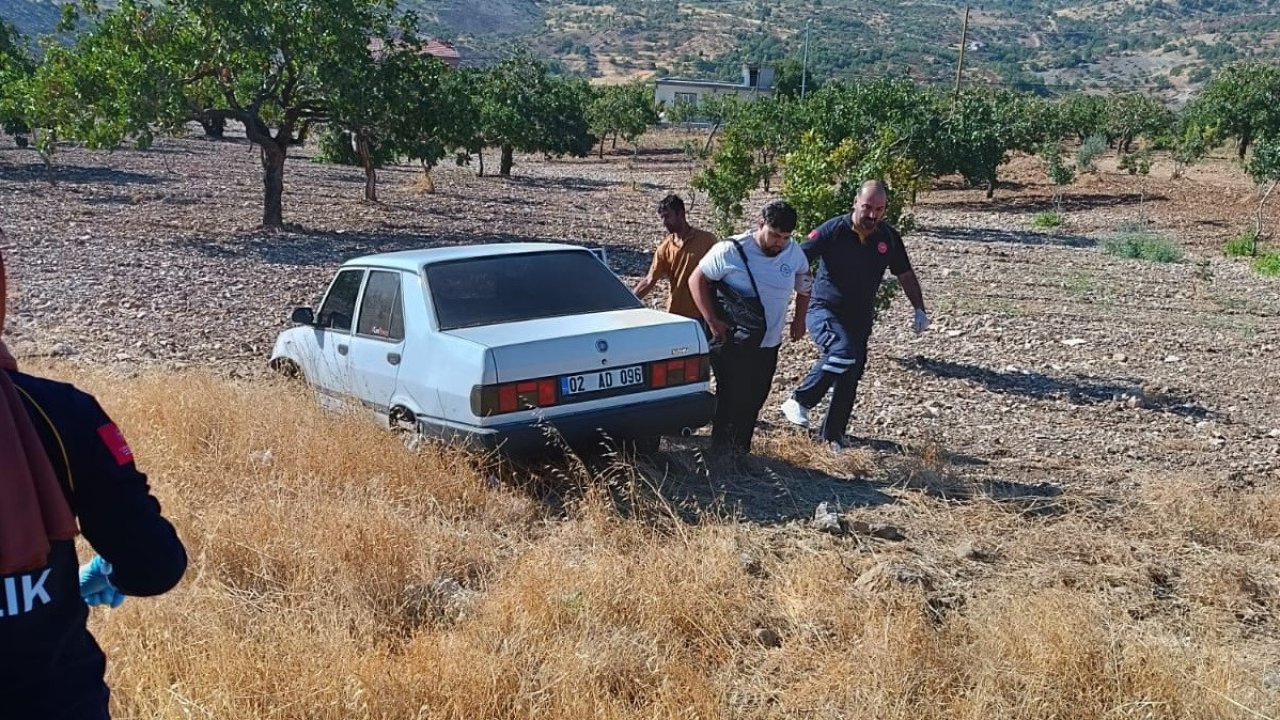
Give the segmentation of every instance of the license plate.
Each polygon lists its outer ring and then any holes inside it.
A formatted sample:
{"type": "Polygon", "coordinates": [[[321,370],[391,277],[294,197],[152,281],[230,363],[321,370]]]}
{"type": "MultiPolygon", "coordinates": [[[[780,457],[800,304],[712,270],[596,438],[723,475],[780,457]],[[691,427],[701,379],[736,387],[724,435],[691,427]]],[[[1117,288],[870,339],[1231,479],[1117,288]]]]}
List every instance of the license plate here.
{"type": "Polygon", "coordinates": [[[561,394],[565,396],[609,390],[619,388],[641,385],[645,382],[643,366],[638,365],[627,367],[588,372],[561,377],[561,394]]]}

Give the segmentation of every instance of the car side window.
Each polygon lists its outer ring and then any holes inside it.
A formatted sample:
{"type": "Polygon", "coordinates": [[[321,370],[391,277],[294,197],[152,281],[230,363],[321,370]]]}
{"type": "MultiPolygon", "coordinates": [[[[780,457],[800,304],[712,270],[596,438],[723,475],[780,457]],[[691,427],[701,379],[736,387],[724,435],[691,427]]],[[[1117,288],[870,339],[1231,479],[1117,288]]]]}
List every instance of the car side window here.
{"type": "Polygon", "coordinates": [[[391,271],[371,271],[365,288],[357,326],[357,334],[387,340],[398,341],[404,338],[401,280],[400,273],[391,271]]]}
{"type": "Polygon", "coordinates": [[[321,327],[346,332],[351,330],[357,297],[364,274],[363,270],[354,269],[340,271],[330,288],[318,315],[317,324],[321,327]]]}

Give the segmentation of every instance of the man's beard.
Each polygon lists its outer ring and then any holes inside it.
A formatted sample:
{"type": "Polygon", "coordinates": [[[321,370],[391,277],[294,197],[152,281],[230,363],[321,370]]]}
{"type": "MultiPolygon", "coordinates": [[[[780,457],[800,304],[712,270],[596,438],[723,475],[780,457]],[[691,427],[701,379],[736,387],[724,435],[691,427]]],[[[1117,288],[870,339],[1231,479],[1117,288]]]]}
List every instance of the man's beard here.
{"type": "Polygon", "coordinates": [[[761,249],[764,254],[769,257],[775,257],[782,253],[783,248],[774,249],[765,247],[761,249]]]}

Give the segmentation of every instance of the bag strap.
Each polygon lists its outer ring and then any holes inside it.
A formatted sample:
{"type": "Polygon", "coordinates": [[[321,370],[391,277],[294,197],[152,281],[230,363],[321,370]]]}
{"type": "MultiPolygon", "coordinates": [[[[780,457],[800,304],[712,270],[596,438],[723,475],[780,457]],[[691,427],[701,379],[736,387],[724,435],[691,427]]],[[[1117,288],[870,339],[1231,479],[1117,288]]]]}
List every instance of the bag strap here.
{"type": "Polygon", "coordinates": [[[744,266],[747,273],[753,290],[757,298],[763,302],[751,269],[748,258],[743,248],[741,240],[733,240],[734,243],[744,263],[744,266]]]}

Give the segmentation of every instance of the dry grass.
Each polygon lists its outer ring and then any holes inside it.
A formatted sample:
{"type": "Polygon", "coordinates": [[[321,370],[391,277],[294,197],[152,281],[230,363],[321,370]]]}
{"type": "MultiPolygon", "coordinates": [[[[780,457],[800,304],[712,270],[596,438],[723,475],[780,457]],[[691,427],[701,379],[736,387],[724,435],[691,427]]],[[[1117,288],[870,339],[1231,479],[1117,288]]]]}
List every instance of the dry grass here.
{"type": "MultiPolygon", "coordinates": [[[[174,593],[93,613],[92,627],[109,654],[114,710],[119,718],[794,718],[1255,718],[1280,716],[1279,696],[1262,683],[1275,649],[1280,493],[1273,488],[1225,488],[1191,478],[1153,480],[1135,497],[1067,493],[1050,512],[1036,513],[973,484],[961,500],[951,490],[960,474],[934,445],[883,462],[873,453],[855,455],[826,470],[876,475],[896,502],[849,515],[906,527],[906,543],[816,533],[800,522],[765,526],[702,514],[696,523],[648,493],[644,512],[619,512],[615,489],[660,487],[656,473],[615,466],[610,481],[581,482],[596,470],[568,462],[559,472],[567,503],[552,510],[527,485],[492,482],[471,456],[437,448],[413,450],[371,423],[321,412],[307,395],[289,387],[235,384],[198,373],[124,379],[81,374],[72,379],[97,393],[125,431],[193,557],[189,575],[174,593]]],[[[765,436],[764,453],[799,464],[830,463],[787,436],[765,436]]],[[[710,466],[667,470],[715,475],[710,466]]]]}

